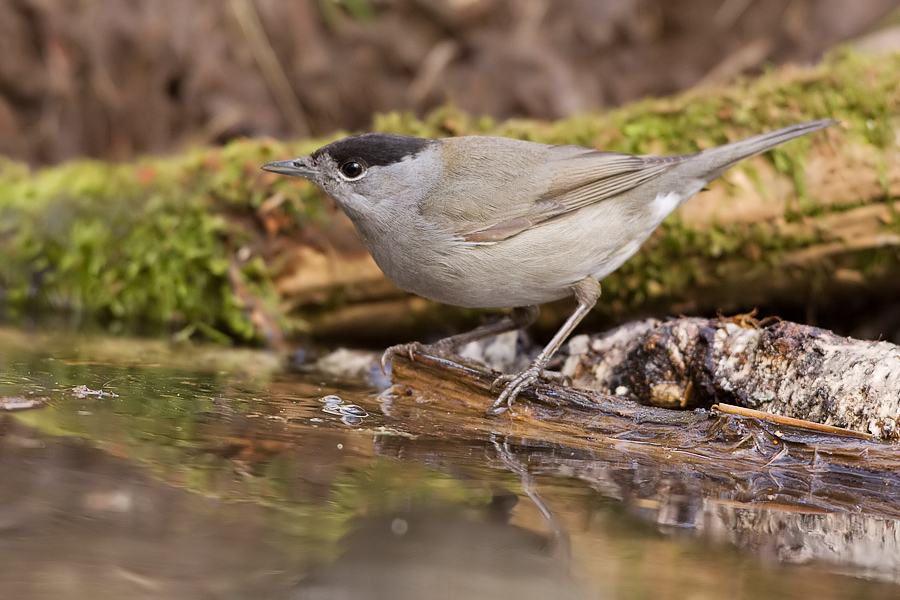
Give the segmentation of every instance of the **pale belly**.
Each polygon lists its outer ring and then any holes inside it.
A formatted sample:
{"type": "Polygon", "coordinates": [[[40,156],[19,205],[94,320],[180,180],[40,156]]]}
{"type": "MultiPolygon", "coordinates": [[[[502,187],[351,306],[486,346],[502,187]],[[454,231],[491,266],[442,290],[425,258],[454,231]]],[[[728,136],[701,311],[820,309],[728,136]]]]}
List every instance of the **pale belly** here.
{"type": "Polygon", "coordinates": [[[379,262],[389,279],[404,290],[447,304],[475,308],[495,308],[538,305],[572,295],[571,285],[587,276],[600,280],[619,267],[636,252],[658,223],[641,223],[625,214],[613,212],[622,207],[601,205],[590,211],[583,211],[579,218],[564,219],[526,231],[493,245],[457,246],[448,251],[426,255],[419,251],[415,261],[411,256],[402,262],[383,260],[379,262]]]}

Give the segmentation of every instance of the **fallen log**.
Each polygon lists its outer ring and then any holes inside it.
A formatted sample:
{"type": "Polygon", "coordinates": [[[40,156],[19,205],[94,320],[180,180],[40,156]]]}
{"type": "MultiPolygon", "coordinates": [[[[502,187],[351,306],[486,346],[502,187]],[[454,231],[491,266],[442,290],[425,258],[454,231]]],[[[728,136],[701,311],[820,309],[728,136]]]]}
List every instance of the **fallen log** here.
{"type": "MultiPolygon", "coordinates": [[[[394,357],[393,385],[379,396],[385,414],[391,418],[392,428],[414,436],[425,436],[457,444],[464,440],[506,444],[527,456],[529,473],[563,475],[587,481],[615,498],[635,495],[663,502],[671,493],[672,482],[695,481],[693,495],[743,503],[760,502],[773,506],[797,506],[815,510],[861,512],[893,518],[900,517],[895,495],[900,492],[900,483],[895,474],[900,467],[895,446],[861,438],[856,432],[834,433],[711,409],[676,410],[643,405],[631,399],[546,382],[527,389],[519,396],[514,410],[493,418],[483,414],[494,398],[489,389],[496,375],[479,366],[415,353],[413,357],[394,357]],[[634,481],[639,471],[642,485],[634,481]]],[[[390,437],[381,443],[402,444],[401,437],[390,437]]]]}
{"type": "MultiPolygon", "coordinates": [[[[581,481],[607,497],[615,498],[665,530],[693,529],[712,539],[725,539],[750,552],[788,562],[820,562],[855,566],[871,576],[897,581],[899,461],[895,446],[874,439],[897,441],[896,419],[900,388],[900,346],[842,338],[824,330],[786,322],[763,325],[746,316],[729,319],[648,320],[629,324],[606,334],[575,337],[570,343],[562,370],[575,380],[571,388],[544,381],[522,392],[513,410],[494,418],[483,414],[495,397],[490,388],[498,373],[466,358],[443,359],[420,354],[394,357],[393,385],[378,397],[393,428],[410,436],[379,436],[378,453],[426,462],[482,439],[485,454],[501,468],[518,473],[524,482],[563,477],[581,481]],[[836,423],[846,418],[854,431],[721,404],[748,400],[759,407],[836,423]],[[662,403],[670,409],[641,403],[662,403]]],[[[487,356],[511,366],[523,358],[495,346],[516,346],[515,337],[467,346],[468,356],[487,356]]]]}
{"type": "MultiPolygon", "coordinates": [[[[575,382],[572,388],[543,381],[525,394],[525,415],[535,407],[589,415],[593,424],[601,414],[613,419],[603,431],[616,434],[629,430],[632,416],[643,413],[669,425],[698,427],[705,437],[704,415],[663,409],[712,409],[719,419],[765,420],[769,429],[803,431],[810,435],[843,435],[889,441],[900,440],[900,347],[887,342],[870,342],[841,337],[822,329],[786,322],[763,325],[746,316],[727,319],[680,318],[662,322],[654,319],[632,323],[600,336],[578,336],[568,343],[569,355],[561,371],[575,382]],[[614,420],[624,412],[629,413],[624,424],[614,420]]],[[[466,398],[469,404],[488,406],[493,399],[490,386],[496,375],[464,359],[466,367],[443,359],[414,354],[412,360],[395,358],[394,380],[435,394],[466,398]]],[[[465,351],[472,356],[471,344],[465,351]]]]}
{"type": "Polygon", "coordinates": [[[685,408],[731,405],[869,434],[880,440],[900,440],[897,420],[900,415],[900,347],[891,343],[853,340],[819,328],[781,321],[765,326],[745,316],[726,319],[679,318],[666,321],[650,320],[634,323],[602,336],[576,338],[569,344],[585,352],[570,358],[565,370],[581,387],[629,397],[650,405],[685,408]]]}
{"type": "MultiPolygon", "coordinates": [[[[332,344],[337,336],[356,345],[444,335],[471,326],[481,313],[444,307],[402,294],[385,280],[341,213],[308,183],[274,178],[258,169],[263,163],[311,152],[329,138],[286,145],[269,140],[238,140],[227,146],[117,166],[82,160],[32,172],[24,165],[0,159],[0,307],[21,315],[42,307],[122,323],[165,323],[180,328],[180,338],[199,333],[209,337],[279,341],[282,330],[299,331],[332,344]]],[[[497,135],[555,144],[574,144],[637,154],[687,153],[780,127],[825,116],[840,119],[842,124],[740,164],[669,218],[636,256],[603,281],[603,297],[593,314],[614,323],[650,315],[748,310],[763,303],[801,311],[850,297],[889,307],[900,292],[900,85],[900,54],[864,57],[843,50],[810,71],[786,68],[757,79],[634,104],[602,114],[582,115],[552,123],[477,119],[449,106],[420,121],[399,113],[377,117],[371,130],[424,136],[497,135]]],[[[563,312],[549,308],[542,326],[554,330],[563,312]]]]}

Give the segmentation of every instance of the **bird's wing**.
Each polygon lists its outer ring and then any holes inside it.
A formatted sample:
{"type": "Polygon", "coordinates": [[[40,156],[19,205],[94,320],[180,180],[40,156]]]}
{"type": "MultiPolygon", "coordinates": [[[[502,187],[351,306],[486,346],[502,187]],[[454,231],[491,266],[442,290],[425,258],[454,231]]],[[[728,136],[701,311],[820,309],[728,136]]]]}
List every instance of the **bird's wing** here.
{"type": "Polygon", "coordinates": [[[555,146],[549,148],[547,164],[551,165],[550,187],[536,201],[517,205],[518,211],[511,211],[504,215],[499,215],[489,226],[465,232],[462,237],[465,241],[479,243],[497,242],[544,223],[571,215],[580,209],[616,196],[658,177],[694,155],[656,156],[641,156],[592,150],[575,146],[555,146]]]}

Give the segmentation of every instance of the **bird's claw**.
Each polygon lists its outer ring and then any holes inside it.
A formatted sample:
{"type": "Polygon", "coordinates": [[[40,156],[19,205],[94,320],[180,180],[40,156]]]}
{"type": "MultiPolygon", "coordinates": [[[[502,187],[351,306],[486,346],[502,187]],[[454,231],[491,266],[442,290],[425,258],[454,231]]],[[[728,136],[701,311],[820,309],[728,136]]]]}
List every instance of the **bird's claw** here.
{"type": "Polygon", "coordinates": [[[381,358],[381,368],[383,374],[387,374],[387,365],[391,363],[394,357],[398,355],[407,355],[410,361],[414,361],[414,352],[427,353],[430,348],[424,344],[417,342],[395,345],[386,349],[381,358]]]}
{"type": "Polygon", "coordinates": [[[387,365],[392,362],[394,356],[401,355],[407,355],[410,361],[414,361],[414,353],[426,354],[434,356],[443,356],[453,350],[453,345],[446,343],[445,339],[432,344],[425,344],[418,342],[414,342],[395,345],[386,349],[381,358],[381,368],[383,373],[386,374],[387,365]]]}
{"type": "Polygon", "coordinates": [[[524,388],[538,380],[543,370],[539,367],[532,365],[521,372],[513,375],[503,375],[497,378],[492,385],[492,391],[500,383],[506,385],[498,397],[487,410],[487,414],[494,415],[500,414],[512,408],[512,403],[518,395],[524,388]]]}
{"type": "Polygon", "coordinates": [[[556,371],[545,371],[541,365],[533,364],[524,370],[515,374],[500,375],[491,383],[491,392],[494,393],[499,387],[504,386],[503,390],[498,398],[488,408],[487,413],[491,415],[500,414],[511,408],[514,401],[521,391],[541,378],[551,382],[564,385],[571,385],[571,377],[556,371]]]}
{"type": "Polygon", "coordinates": [[[545,370],[540,373],[540,378],[544,379],[550,382],[570,387],[572,384],[572,378],[570,376],[558,371],[549,371],[545,370]]]}

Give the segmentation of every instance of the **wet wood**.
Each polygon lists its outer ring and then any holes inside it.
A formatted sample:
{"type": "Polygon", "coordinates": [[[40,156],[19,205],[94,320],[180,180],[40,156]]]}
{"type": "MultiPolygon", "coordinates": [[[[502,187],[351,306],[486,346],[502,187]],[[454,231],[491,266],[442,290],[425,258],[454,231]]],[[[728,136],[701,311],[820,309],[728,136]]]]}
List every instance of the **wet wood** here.
{"type": "MultiPolygon", "coordinates": [[[[719,407],[719,411],[821,432],[888,441],[900,440],[900,347],[891,343],[863,341],[839,336],[826,330],[789,322],[760,323],[747,314],[725,319],[680,318],[663,321],[652,319],[629,323],[604,334],[575,336],[561,352],[562,373],[574,381],[574,387],[538,386],[543,398],[550,394],[558,405],[591,410],[606,402],[635,401],[643,405],[672,409],[719,407]]],[[[515,353],[516,337],[509,336],[466,347],[466,355],[490,365],[489,355],[516,357],[495,367],[507,372],[516,371],[527,365],[527,356],[515,353]],[[504,353],[496,349],[501,342],[509,346],[504,353]]],[[[437,383],[436,394],[453,385],[480,390],[487,384],[469,381],[480,367],[476,364],[455,384],[449,371],[437,383]]]]}
{"type": "Polygon", "coordinates": [[[412,361],[402,356],[394,359],[394,386],[380,396],[386,412],[403,432],[449,440],[500,440],[514,447],[527,448],[529,472],[572,476],[608,488],[612,485],[626,495],[631,487],[607,472],[620,464],[627,479],[636,476],[635,469],[642,470],[660,488],[653,492],[643,488],[642,493],[663,502],[671,492],[665,481],[682,478],[685,470],[702,474],[701,495],[743,502],[763,502],[820,509],[859,512],[900,517],[900,507],[895,500],[900,492],[900,460],[895,445],[714,410],[674,410],[642,405],[634,400],[545,382],[528,389],[518,398],[514,411],[492,418],[484,414],[494,397],[490,389],[495,375],[481,368],[416,353],[412,361]]]}

